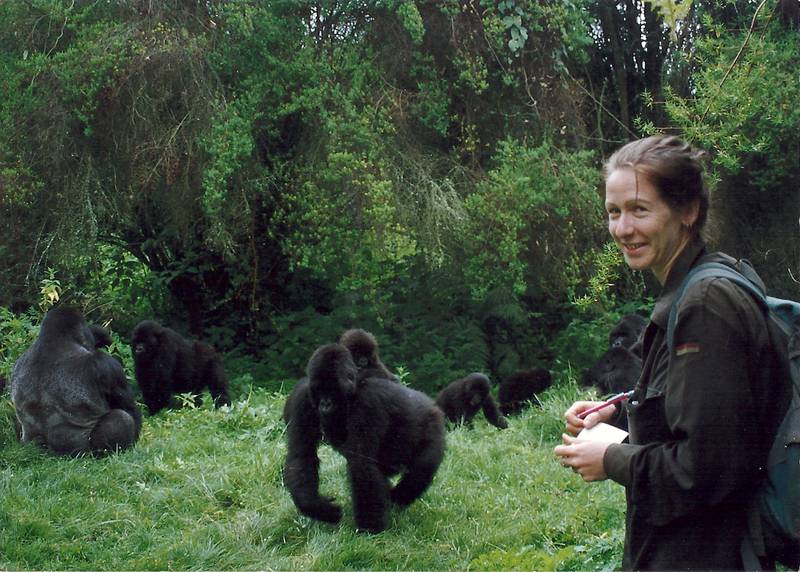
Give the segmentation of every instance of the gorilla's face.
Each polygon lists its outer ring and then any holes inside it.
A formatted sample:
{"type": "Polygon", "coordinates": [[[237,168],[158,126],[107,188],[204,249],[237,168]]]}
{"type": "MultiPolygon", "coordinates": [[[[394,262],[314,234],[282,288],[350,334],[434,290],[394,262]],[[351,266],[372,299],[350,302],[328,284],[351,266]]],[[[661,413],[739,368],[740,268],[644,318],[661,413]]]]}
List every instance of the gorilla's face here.
{"type": "Polygon", "coordinates": [[[137,326],[132,334],[131,345],[135,354],[143,354],[157,349],[160,345],[159,339],[162,328],[157,323],[150,321],[144,321],[137,326]]]}
{"type": "Polygon", "coordinates": [[[345,410],[347,402],[355,394],[357,369],[349,352],[343,346],[336,344],[329,344],[318,349],[309,361],[307,373],[309,380],[309,394],[313,405],[317,410],[320,416],[327,417],[333,415],[338,416],[340,411],[345,410]]]}

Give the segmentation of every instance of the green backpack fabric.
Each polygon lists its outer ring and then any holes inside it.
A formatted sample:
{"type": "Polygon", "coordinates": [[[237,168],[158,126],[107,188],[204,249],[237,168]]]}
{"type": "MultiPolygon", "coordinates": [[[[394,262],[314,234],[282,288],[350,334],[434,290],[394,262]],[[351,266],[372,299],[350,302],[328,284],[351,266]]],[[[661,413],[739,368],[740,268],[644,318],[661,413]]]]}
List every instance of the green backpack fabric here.
{"type": "Polygon", "coordinates": [[[787,362],[785,369],[788,373],[792,390],[789,406],[778,428],[768,455],[766,475],[759,485],[750,510],[749,519],[753,546],[743,550],[744,565],[749,569],[760,569],[759,557],[769,562],[777,561],[794,569],[800,568],[800,303],[766,296],[757,285],[758,280],[750,264],[743,260],[738,266],[738,270],[719,262],[703,262],[690,271],[680,287],[672,306],[668,322],[667,335],[668,349],[672,350],[678,302],[691,285],[705,278],[714,277],[726,278],[748,291],[763,307],[768,317],[771,341],[778,355],[787,362]],[[748,278],[751,273],[755,280],[748,278]]]}

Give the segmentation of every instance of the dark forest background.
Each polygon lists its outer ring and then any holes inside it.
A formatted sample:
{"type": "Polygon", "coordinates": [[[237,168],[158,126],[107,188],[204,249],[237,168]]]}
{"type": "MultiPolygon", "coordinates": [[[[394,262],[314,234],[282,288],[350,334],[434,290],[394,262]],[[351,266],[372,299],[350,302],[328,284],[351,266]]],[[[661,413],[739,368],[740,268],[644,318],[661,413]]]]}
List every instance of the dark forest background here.
{"type": "MultiPolygon", "coordinates": [[[[713,197],[714,245],[752,261],[775,295],[800,299],[800,106],[796,1],[416,0],[240,0],[140,0],[98,1],[0,1],[0,310],[6,326],[19,312],[40,313],[56,300],[81,305],[91,320],[106,324],[124,339],[140,319],[155,318],[185,334],[209,341],[225,352],[229,368],[244,362],[257,380],[296,379],[315,345],[334,340],[347,326],[363,327],[377,333],[384,362],[428,391],[476,369],[498,380],[520,367],[583,367],[601,351],[608,327],[622,311],[645,310],[655,292],[650,277],[628,272],[608,240],[599,195],[601,160],[626,141],[656,132],[678,133],[706,150],[713,197]]],[[[4,371],[14,363],[6,336],[4,371]]]]}

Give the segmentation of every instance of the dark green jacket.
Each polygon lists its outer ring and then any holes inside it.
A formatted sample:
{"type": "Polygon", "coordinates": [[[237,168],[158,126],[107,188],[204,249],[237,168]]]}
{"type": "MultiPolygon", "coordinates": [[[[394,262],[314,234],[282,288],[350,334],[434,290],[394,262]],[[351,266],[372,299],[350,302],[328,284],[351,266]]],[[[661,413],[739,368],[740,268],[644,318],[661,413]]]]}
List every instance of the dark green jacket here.
{"type": "Polygon", "coordinates": [[[764,313],[749,294],[724,278],[708,278],[688,289],[680,303],[672,353],[667,350],[666,338],[667,319],[677,290],[690,268],[705,260],[733,261],[722,254],[706,254],[703,242],[698,239],[687,246],[675,262],[656,304],[643,338],[643,373],[626,408],[630,432],[629,443],[610,445],[603,460],[607,476],[626,487],[627,510],[623,569],[741,569],[740,547],[747,530],[746,511],[755,484],[762,474],[774,430],[786,405],[767,371],[775,364],[764,313]]]}

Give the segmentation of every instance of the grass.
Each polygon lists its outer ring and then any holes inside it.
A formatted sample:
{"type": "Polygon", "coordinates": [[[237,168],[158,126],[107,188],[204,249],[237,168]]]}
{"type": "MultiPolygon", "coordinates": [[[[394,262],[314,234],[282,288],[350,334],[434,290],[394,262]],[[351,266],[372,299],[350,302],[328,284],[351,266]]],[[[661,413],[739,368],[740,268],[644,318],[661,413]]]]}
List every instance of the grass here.
{"type": "Polygon", "coordinates": [[[508,429],[500,432],[479,417],[473,430],[459,426],[448,433],[448,451],[431,488],[406,510],[392,509],[389,530],[376,535],[355,532],[343,460],[327,446],[320,447],[322,491],[342,501],[345,516],[337,527],[300,517],[281,481],[285,452],[284,427],[280,417],[284,396],[254,388],[231,407],[215,411],[207,406],[164,412],[145,421],[140,440],[134,449],[106,458],[56,458],[35,447],[20,445],[13,436],[12,409],[6,394],[0,401],[0,569],[121,570],[522,570],[616,569],[619,565],[624,525],[624,489],[610,482],[586,484],[556,462],[551,450],[559,441],[562,411],[578,395],[574,384],[563,381],[544,394],[543,407],[512,418],[508,429]]]}

